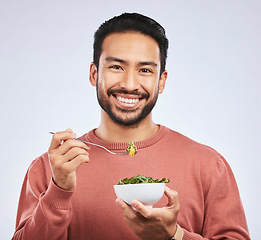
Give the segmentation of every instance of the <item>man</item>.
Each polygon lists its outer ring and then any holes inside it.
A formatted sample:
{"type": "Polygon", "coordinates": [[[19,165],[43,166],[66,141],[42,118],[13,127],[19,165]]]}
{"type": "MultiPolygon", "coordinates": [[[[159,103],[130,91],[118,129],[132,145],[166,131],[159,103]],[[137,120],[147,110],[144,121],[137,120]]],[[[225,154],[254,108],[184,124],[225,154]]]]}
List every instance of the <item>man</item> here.
{"type": "Polygon", "coordinates": [[[12,239],[151,239],[250,239],[244,213],[236,183],[232,172],[224,158],[213,149],[195,142],[180,134],[153,122],[151,112],[157,100],[158,94],[163,92],[167,76],[165,68],[168,44],[164,29],[154,20],[139,14],[126,13],[111,19],[100,26],[95,35],[94,48],[94,60],[90,67],[90,83],[96,87],[98,100],[101,107],[101,121],[99,127],[85,134],[81,139],[96,143],[118,152],[124,151],[131,139],[138,148],[138,153],[133,158],[128,155],[115,156],[97,147],[89,147],[85,143],[75,140],[76,136],[71,129],[55,133],[48,151],[33,162],[27,172],[22,189],[18,208],[16,230],[12,239]],[[132,207],[120,199],[116,199],[113,187],[120,179],[140,174],[158,178],[166,177],[171,180],[165,190],[165,197],[153,208],[148,208],[136,200],[132,200],[132,207]]]}

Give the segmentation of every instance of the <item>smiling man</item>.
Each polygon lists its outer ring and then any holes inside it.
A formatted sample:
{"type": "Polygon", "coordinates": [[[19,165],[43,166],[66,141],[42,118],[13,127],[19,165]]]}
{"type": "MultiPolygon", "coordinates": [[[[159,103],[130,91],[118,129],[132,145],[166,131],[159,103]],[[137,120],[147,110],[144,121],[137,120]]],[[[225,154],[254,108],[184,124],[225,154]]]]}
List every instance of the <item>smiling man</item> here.
{"type": "Polygon", "coordinates": [[[99,126],[82,136],[81,139],[98,144],[117,152],[125,151],[129,141],[134,141],[139,151],[133,158],[128,155],[115,156],[97,147],[89,147],[85,143],[75,140],[76,136],[71,129],[55,133],[48,151],[33,161],[27,172],[22,189],[18,208],[16,228],[13,239],[110,239],[114,240],[127,239],[153,239],[157,240],[172,239],[245,239],[250,239],[246,221],[236,182],[228,163],[221,155],[211,148],[196,142],[164,126],[153,122],[152,111],[160,94],[164,91],[167,73],[165,69],[168,45],[164,28],[154,20],[136,13],[126,13],[109,20],[102,24],[95,34],[94,45],[94,59],[90,67],[90,83],[96,88],[98,101],[101,107],[101,120],[99,126]],[[148,208],[134,199],[131,206],[115,196],[113,185],[123,178],[135,176],[139,174],[159,178],[169,178],[170,182],[166,188],[164,198],[152,208],[148,208]]]}
{"type": "Polygon", "coordinates": [[[120,140],[127,141],[131,139],[136,140],[142,140],[134,136],[142,135],[142,139],[145,139],[153,135],[158,129],[158,125],[154,124],[152,120],[151,112],[158,98],[158,94],[163,92],[167,75],[166,71],[161,72],[160,50],[156,41],[149,36],[132,31],[121,33],[113,33],[106,37],[102,45],[102,51],[99,60],[99,64],[92,63],[90,71],[90,80],[93,86],[97,86],[97,93],[99,104],[103,110],[101,114],[101,124],[95,133],[102,139],[109,141],[119,141],[122,136],[122,128],[128,132],[127,138],[120,140]],[[113,135],[117,138],[115,140],[111,139],[113,135]],[[114,133],[120,133],[119,137],[114,133]],[[142,134],[140,132],[142,129],[142,134]]]}

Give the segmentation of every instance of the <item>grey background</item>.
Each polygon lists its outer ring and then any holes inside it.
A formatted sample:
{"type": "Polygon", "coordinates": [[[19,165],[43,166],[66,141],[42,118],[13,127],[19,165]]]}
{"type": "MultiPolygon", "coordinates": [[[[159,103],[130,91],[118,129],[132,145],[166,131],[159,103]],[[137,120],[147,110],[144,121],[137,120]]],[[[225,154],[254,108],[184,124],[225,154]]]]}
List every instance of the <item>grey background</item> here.
{"type": "Polygon", "coordinates": [[[154,121],[165,125],[195,140],[213,147],[227,159],[236,177],[245,210],[252,239],[261,239],[259,216],[261,212],[260,177],[261,142],[260,83],[261,22],[260,15],[261,1],[223,0],[180,0],[152,1],[154,0],[110,1],[73,1],[65,0],[49,1],[36,1],[0,0],[0,78],[1,82],[0,93],[1,124],[0,153],[1,168],[0,215],[0,239],[10,239],[14,231],[16,212],[20,190],[25,173],[31,161],[48,149],[51,137],[47,132],[63,130],[70,127],[80,136],[99,124],[100,112],[96,99],[95,89],[89,84],[88,77],[89,65],[92,60],[92,51],[93,33],[104,20],[124,12],[137,12],[145,14],[158,20],[166,29],[170,44],[167,67],[169,74],[165,92],[160,96],[154,112],[154,121]]]}

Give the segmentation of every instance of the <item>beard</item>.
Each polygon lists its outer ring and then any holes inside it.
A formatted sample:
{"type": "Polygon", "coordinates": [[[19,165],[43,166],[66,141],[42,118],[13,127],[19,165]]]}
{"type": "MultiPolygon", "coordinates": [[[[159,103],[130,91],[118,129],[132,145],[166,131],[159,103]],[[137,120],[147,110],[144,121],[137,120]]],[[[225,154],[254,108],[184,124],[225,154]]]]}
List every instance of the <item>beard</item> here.
{"type": "Polygon", "coordinates": [[[99,85],[98,83],[96,88],[97,96],[97,97],[99,104],[104,111],[108,114],[112,121],[119,125],[129,127],[133,126],[132,127],[136,126],[144,119],[150,114],[156,103],[157,102],[158,94],[156,94],[149,102],[148,100],[150,96],[147,92],[143,93],[136,91],[128,91],[124,89],[109,89],[107,92],[107,99],[104,93],[103,92],[99,90],[99,85]],[[137,95],[142,97],[142,99],[146,99],[147,103],[144,107],[140,106],[134,109],[122,108],[116,105],[114,110],[112,105],[108,100],[110,96],[114,97],[113,95],[117,93],[130,94],[137,95]]]}

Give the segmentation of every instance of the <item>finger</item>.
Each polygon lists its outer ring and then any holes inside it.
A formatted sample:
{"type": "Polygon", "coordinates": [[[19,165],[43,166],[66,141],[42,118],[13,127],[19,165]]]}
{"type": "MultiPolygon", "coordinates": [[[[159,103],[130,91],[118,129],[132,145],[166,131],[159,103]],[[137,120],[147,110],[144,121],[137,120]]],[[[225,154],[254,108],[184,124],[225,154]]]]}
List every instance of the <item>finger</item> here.
{"type": "Polygon", "coordinates": [[[125,219],[134,219],[136,217],[136,213],[134,209],[120,198],[118,198],[117,197],[116,202],[120,208],[123,212],[125,217],[125,219]]]}
{"type": "Polygon", "coordinates": [[[127,205],[121,198],[117,198],[116,201],[116,202],[120,208],[120,209],[124,211],[127,206],[127,205]]]}
{"type": "Polygon", "coordinates": [[[143,217],[148,218],[149,218],[153,217],[153,213],[152,208],[149,208],[145,206],[140,202],[136,200],[132,200],[131,203],[132,207],[135,208],[136,211],[140,213],[143,217]]]}
{"type": "Polygon", "coordinates": [[[63,157],[64,160],[62,161],[67,162],[72,161],[74,159],[78,156],[80,155],[84,155],[89,156],[89,154],[87,150],[82,148],[76,147],[72,147],[74,148],[69,149],[69,151],[64,154],[63,157]]]}
{"type": "Polygon", "coordinates": [[[63,155],[67,153],[70,149],[75,148],[80,148],[85,150],[89,150],[91,148],[88,145],[80,141],[72,139],[69,139],[67,140],[57,149],[56,154],[59,155],[63,155]]]}
{"type": "Polygon", "coordinates": [[[128,213],[129,211],[133,212],[133,211],[132,207],[123,200],[121,198],[117,198],[116,201],[116,202],[123,212],[124,210],[124,213],[128,213]]]}
{"type": "Polygon", "coordinates": [[[62,142],[67,140],[69,139],[73,139],[77,136],[76,135],[71,129],[67,129],[66,131],[58,132],[53,135],[51,143],[48,151],[50,152],[51,151],[55,149],[60,146],[62,142]]]}
{"type": "Polygon", "coordinates": [[[179,203],[178,198],[178,194],[175,190],[169,189],[171,188],[166,187],[164,193],[168,198],[168,202],[167,206],[170,207],[175,207],[175,205],[177,205],[179,203]]]}
{"type": "Polygon", "coordinates": [[[65,163],[65,165],[67,165],[69,171],[72,172],[77,169],[80,165],[84,163],[88,163],[89,161],[89,155],[87,154],[79,154],[70,161],[65,163]]]}

